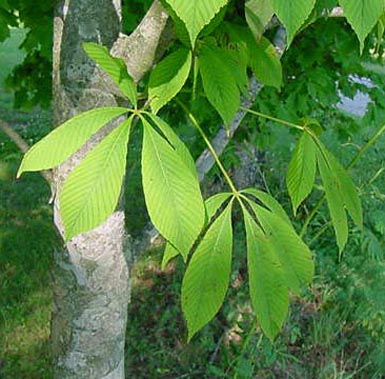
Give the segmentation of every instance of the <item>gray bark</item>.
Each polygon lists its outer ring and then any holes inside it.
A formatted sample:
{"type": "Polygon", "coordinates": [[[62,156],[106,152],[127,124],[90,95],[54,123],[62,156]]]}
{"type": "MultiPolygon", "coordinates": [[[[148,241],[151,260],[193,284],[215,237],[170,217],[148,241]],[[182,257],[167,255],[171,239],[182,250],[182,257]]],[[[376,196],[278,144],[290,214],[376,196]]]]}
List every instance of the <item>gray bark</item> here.
{"type": "MultiPolygon", "coordinates": [[[[54,306],[51,329],[55,379],[124,379],[124,350],[127,308],[130,293],[129,280],[129,262],[124,255],[124,213],[118,209],[103,224],[91,231],[75,237],[66,244],[64,248],[55,252],[54,275],[54,306]]],[[[57,125],[77,114],[93,108],[116,105],[113,91],[109,91],[109,83],[82,50],[81,43],[85,41],[97,42],[114,49],[114,55],[123,56],[122,51],[134,51],[140,47],[136,56],[130,56],[129,66],[135,69],[136,81],[151,67],[161,32],[167,20],[167,16],[157,1],[151,9],[149,17],[145,18],[135,36],[126,37],[119,34],[121,14],[120,0],[60,0],[56,10],[54,26],[54,57],[53,78],[54,100],[54,120],[57,125]]],[[[59,232],[63,235],[62,221],[60,215],[60,205],[58,200],[63,181],[89,150],[103,135],[100,134],[53,172],[53,186],[56,193],[54,204],[54,221],[59,232]]],[[[112,123],[106,130],[113,128],[116,124],[112,123]]]]}

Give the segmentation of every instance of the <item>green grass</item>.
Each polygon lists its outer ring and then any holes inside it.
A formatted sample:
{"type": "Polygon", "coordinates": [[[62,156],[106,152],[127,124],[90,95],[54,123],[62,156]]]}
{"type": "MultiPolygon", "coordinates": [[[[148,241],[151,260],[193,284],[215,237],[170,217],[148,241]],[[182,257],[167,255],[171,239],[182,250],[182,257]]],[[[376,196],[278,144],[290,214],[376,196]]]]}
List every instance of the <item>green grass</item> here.
{"type": "MultiPolygon", "coordinates": [[[[57,241],[51,220],[51,211],[48,201],[51,191],[39,174],[29,174],[16,181],[15,176],[21,157],[19,151],[4,135],[0,133],[0,200],[0,350],[0,375],[2,379],[49,378],[49,321],[52,304],[52,295],[50,289],[50,272],[52,252],[57,241]]],[[[30,114],[14,113],[2,111],[0,116],[6,119],[26,140],[34,141],[47,131],[49,122],[48,117],[37,117],[30,114]]]]}

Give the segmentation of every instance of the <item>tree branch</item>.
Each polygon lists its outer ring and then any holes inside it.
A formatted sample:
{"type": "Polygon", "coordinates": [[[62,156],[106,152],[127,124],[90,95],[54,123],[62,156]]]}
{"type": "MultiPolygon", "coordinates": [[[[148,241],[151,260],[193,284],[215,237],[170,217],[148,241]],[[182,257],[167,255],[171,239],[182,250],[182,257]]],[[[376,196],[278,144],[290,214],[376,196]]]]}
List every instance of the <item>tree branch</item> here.
{"type": "Polygon", "coordinates": [[[119,57],[123,59],[127,65],[128,71],[132,78],[137,82],[143,77],[145,73],[149,71],[154,63],[158,47],[169,16],[161,4],[159,0],[155,0],[150,8],[136,29],[128,36],[121,33],[111,49],[111,54],[119,57]]]}

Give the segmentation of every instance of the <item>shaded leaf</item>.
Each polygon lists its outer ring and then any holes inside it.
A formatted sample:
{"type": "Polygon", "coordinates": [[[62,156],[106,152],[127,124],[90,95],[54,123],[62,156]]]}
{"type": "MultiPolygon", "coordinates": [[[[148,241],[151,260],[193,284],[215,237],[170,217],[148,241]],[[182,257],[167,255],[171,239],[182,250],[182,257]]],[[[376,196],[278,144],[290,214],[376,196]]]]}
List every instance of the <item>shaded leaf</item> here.
{"type": "Polygon", "coordinates": [[[377,22],[380,18],[384,10],[384,2],[381,0],[340,0],[339,2],[342,7],[347,20],[357,35],[360,42],[360,50],[362,54],[364,45],[364,41],[377,22]]]}
{"type": "Polygon", "coordinates": [[[337,174],[330,166],[327,155],[325,155],[319,148],[317,151],[317,160],[318,166],[323,183],[327,202],[336,237],[338,247],[341,253],[347,241],[348,233],[348,228],[347,219],[344,207],[344,203],[341,186],[337,174]]]}
{"type": "Polygon", "coordinates": [[[286,179],[286,183],[292,203],[294,215],[296,214],[297,208],[310,193],[314,185],[316,170],[316,146],[312,138],[308,133],[304,132],[298,141],[293,153],[288,169],[286,179]]]}
{"type": "Polygon", "coordinates": [[[287,35],[288,45],[290,45],[296,33],[308,17],[314,7],[316,0],[270,0],[272,6],[274,11],[280,20],[284,25],[287,31],[287,35]]]}
{"type": "Polygon", "coordinates": [[[238,87],[230,68],[226,64],[227,56],[219,47],[205,45],[201,50],[199,57],[199,67],[205,93],[209,101],[221,116],[226,126],[229,125],[236,113],[240,105],[240,95],[238,87]]]}
{"type": "Polygon", "coordinates": [[[263,84],[275,87],[279,89],[282,83],[282,69],[281,62],[279,58],[278,54],[275,48],[268,39],[262,37],[259,42],[255,42],[251,47],[249,43],[250,59],[250,65],[253,71],[256,76],[263,84]]]}
{"type": "Polygon", "coordinates": [[[262,36],[265,30],[265,28],[271,19],[274,12],[270,0],[247,0],[245,4],[245,12],[246,20],[256,40],[259,40],[262,36]]]}
{"type": "Polygon", "coordinates": [[[352,181],[351,177],[334,156],[328,151],[328,158],[331,169],[335,172],[339,180],[342,191],[342,197],[346,208],[348,212],[352,218],[354,222],[358,227],[362,228],[363,220],[362,211],[362,207],[356,187],[352,181]]]}

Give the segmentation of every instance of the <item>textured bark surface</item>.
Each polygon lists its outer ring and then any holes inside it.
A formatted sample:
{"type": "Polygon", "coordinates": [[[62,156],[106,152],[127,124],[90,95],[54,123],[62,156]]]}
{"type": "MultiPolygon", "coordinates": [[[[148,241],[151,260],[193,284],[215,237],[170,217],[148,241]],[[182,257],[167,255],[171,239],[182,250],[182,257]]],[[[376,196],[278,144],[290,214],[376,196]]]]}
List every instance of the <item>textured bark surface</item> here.
{"type": "MultiPolygon", "coordinates": [[[[74,238],[61,250],[55,252],[54,284],[54,308],[52,320],[52,344],[54,360],[54,379],[76,379],[124,379],[124,349],[127,305],[129,300],[129,272],[123,252],[124,232],[124,212],[118,211],[113,214],[98,228],[74,238]]],[[[66,0],[58,5],[55,21],[54,52],[54,112],[56,125],[80,112],[97,107],[116,105],[113,95],[107,92],[99,73],[95,66],[88,58],[81,48],[81,42],[86,41],[98,42],[110,47],[118,36],[120,21],[120,0],[82,0],[72,1],[66,0]]],[[[64,164],[54,171],[54,179],[57,199],[64,179],[90,148],[92,143],[74,155],[64,164]]],[[[61,233],[60,203],[55,199],[54,208],[55,224],[61,233]]]]}
{"type": "MultiPolygon", "coordinates": [[[[54,283],[54,309],[52,319],[52,339],[55,379],[124,379],[124,349],[127,308],[130,294],[129,281],[130,259],[124,256],[124,239],[124,211],[116,211],[103,224],[91,231],[75,237],[61,250],[55,252],[54,283]]],[[[77,114],[93,108],[116,105],[116,88],[85,54],[80,44],[85,41],[98,42],[110,48],[114,55],[122,57],[127,61],[130,71],[137,81],[150,69],[154,61],[160,38],[168,17],[158,1],[156,0],[139,26],[130,37],[119,34],[121,15],[121,0],[59,0],[55,15],[53,84],[54,92],[54,120],[57,125],[77,114]]],[[[54,221],[59,231],[63,236],[58,197],[64,180],[94,144],[116,125],[116,121],[106,127],[79,151],[53,172],[53,185],[56,196],[54,204],[54,221]]]]}

